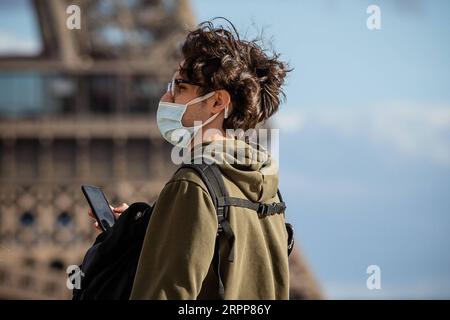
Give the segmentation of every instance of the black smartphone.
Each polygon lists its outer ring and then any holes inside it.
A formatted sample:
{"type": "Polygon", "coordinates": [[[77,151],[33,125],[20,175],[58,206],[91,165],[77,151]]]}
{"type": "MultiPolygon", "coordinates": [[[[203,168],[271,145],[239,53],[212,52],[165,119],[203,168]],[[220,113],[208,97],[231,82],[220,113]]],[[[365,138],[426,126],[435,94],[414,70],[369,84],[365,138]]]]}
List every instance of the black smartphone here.
{"type": "Polygon", "coordinates": [[[100,227],[104,231],[110,228],[114,225],[115,221],[115,217],[104,194],[100,188],[95,186],[86,185],[82,185],[81,188],[93,212],[100,227]]]}

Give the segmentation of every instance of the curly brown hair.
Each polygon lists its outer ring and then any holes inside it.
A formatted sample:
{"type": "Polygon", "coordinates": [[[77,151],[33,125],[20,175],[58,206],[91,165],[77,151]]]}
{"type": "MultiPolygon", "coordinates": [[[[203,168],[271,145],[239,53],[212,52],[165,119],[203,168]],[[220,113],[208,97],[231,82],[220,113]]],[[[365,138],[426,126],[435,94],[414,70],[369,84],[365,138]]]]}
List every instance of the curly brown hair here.
{"type": "Polygon", "coordinates": [[[280,96],[285,97],[282,87],[285,80],[286,73],[293,69],[288,69],[287,63],[278,60],[280,54],[274,53],[270,57],[258,43],[261,39],[249,41],[241,39],[237,31],[231,22],[224,18],[220,18],[227,21],[231,27],[215,26],[212,21],[206,21],[199,24],[198,28],[189,32],[181,49],[182,57],[184,61],[179,73],[194,83],[200,84],[200,95],[212,91],[222,89],[226,90],[231,96],[231,109],[228,118],[224,120],[223,129],[241,129],[246,130],[254,127],[260,122],[265,120],[274,114],[279,109],[280,101],[280,96]]]}

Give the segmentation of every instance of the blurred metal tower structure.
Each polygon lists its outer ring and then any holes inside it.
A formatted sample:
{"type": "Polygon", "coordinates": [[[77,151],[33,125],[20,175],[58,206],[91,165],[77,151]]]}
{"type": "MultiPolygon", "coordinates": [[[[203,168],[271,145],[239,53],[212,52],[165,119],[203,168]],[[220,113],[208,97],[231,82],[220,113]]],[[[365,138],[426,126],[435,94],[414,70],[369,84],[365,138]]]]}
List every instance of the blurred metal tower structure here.
{"type": "MultiPolygon", "coordinates": [[[[179,46],[185,38],[186,31],[196,25],[187,0],[21,0],[28,5],[36,20],[42,45],[40,52],[34,56],[0,55],[0,87],[2,87],[0,103],[0,298],[41,299],[64,299],[72,296],[66,285],[66,266],[79,263],[95,236],[95,231],[86,213],[87,204],[80,190],[80,184],[102,185],[111,203],[142,201],[153,201],[175,168],[170,161],[170,146],[162,140],[155,124],[156,106],[165,84],[179,62],[179,46]],[[81,8],[81,30],[68,30],[66,8],[74,3],[81,8]]],[[[297,275],[292,277],[300,286],[293,284],[292,298],[315,298],[320,297],[315,283],[299,256],[294,254],[292,265],[297,275]]]]}

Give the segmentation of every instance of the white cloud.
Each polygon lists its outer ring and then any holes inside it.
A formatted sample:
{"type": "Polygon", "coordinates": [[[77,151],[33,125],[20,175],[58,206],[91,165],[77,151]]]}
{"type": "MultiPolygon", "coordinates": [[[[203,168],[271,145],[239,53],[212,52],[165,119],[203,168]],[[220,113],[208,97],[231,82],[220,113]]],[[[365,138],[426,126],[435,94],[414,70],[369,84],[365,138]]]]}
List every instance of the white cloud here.
{"type": "Polygon", "coordinates": [[[274,121],[276,129],[277,128],[281,128],[286,132],[296,132],[299,130],[303,129],[304,121],[304,114],[300,113],[282,112],[280,112],[274,116],[274,121]]]}
{"type": "Polygon", "coordinates": [[[324,193],[329,197],[341,199],[353,199],[356,197],[364,197],[372,195],[376,192],[380,192],[369,185],[365,183],[355,180],[350,177],[332,177],[328,176],[324,177],[299,173],[298,170],[289,170],[284,172],[284,174],[287,179],[284,180],[284,187],[294,190],[299,194],[309,199],[316,199],[318,200],[323,199],[324,193]]]}
{"type": "Polygon", "coordinates": [[[450,165],[450,105],[422,105],[397,102],[376,106],[356,108],[347,108],[325,107],[314,109],[307,109],[296,112],[282,112],[275,120],[276,126],[289,133],[297,133],[313,128],[317,131],[321,129],[346,137],[360,137],[376,145],[389,147],[408,156],[423,157],[442,164],[450,165]]]}
{"type": "Polygon", "coordinates": [[[391,106],[388,106],[373,114],[373,119],[370,126],[371,136],[375,142],[391,145],[400,151],[410,155],[428,157],[437,162],[446,164],[450,164],[450,106],[409,106],[402,104],[391,106]]]}

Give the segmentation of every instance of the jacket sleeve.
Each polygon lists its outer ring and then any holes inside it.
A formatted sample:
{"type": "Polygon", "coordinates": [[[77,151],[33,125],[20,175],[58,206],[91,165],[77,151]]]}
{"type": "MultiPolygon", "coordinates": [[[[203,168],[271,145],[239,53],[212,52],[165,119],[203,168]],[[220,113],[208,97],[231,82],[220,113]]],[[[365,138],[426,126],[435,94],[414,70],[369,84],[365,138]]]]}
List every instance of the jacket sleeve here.
{"type": "Polygon", "coordinates": [[[163,188],[155,205],[147,230],[138,265],[130,299],[195,299],[199,294],[213,258],[215,241],[217,230],[217,219],[213,203],[208,193],[199,185],[194,182],[186,180],[176,180],[170,182],[163,188]]]}

